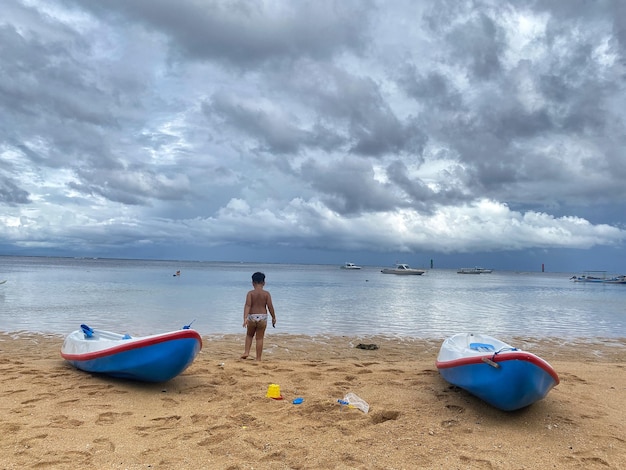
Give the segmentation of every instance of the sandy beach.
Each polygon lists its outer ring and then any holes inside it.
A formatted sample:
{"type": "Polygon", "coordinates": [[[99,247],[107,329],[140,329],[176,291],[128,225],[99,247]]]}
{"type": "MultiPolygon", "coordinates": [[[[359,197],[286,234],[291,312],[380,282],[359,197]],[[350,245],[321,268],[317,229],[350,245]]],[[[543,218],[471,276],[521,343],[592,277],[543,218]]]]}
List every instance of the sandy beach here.
{"type": "Polygon", "coordinates": [[[626,339],[599,341],[591,343],[503,338],[514,345],[543,357],[556,369],[562,382],[543,400],[516,412],[501,412],[443,381],[434,364],[442,340],[268,335],[262,363],[238,359],[243,350],[244,334],[204,338],[201,354],[183,374],[164,384],[145,384],[91,375],[73,368],[58,355],[64,338],[30,334],[0,335],[0,468],[201,469],[412,469],[416,468],[449,469],[626,469],[626,339]],[[336,401],[349,392],[355,393],[370,404],[369,413],[341,408],[336,401]],[[279,384],[284,400],[275,400],[265,397],[269,384],[279,384]],[[374,351],[354,348],[358,343],[372,343],[380,347],[374,351]],[[301,405],[291,403],[297,397],[304,398],[301,405]]]}

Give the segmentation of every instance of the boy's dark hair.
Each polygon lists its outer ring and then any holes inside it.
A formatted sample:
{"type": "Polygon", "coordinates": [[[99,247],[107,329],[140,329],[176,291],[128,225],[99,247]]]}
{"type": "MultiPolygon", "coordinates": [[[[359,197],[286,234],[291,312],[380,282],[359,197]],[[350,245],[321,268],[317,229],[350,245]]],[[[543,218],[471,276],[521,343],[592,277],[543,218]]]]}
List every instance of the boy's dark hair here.
{"type": "Polygon", "coordinates": [[[253,283],[258,284],[260,284],[264,282],[265,280],[265,274],[261,272],[256,272],[252,275],[252,279],[253,283]]]}

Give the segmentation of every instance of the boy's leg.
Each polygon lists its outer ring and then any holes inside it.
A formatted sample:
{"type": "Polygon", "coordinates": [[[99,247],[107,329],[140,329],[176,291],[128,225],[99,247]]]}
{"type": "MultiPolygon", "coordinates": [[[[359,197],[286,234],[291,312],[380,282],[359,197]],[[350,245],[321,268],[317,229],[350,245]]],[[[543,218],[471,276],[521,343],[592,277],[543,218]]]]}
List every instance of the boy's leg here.
{"type": "Polygon", "coordinates": [[[264,335],[267,325],[267,321],[263,321],[258,323],[256,335],[256,360],[261,362],[261,358],[263,349],[264,335]]]}
{"type": "Polygon", "coordinates": [[[256,322],[249,321],[247,327],[245,342],[245,346],[244,353],[240,358],[245,359],[249,356],[253,338],[254,338],[256,330],[256,322]]]}

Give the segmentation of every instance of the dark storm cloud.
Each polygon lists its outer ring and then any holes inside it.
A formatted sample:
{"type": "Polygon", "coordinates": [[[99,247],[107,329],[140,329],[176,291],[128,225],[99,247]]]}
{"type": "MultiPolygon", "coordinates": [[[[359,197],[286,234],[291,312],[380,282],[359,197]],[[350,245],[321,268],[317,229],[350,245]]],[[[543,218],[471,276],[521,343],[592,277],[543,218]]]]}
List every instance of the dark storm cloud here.
{"type": "Polygon", "coordinates": [[[170,48],[180,54],[195,59],[220,61],[240,67],[249,67],[268,61],[294,59],[306,56],[318,59],[327,59],[345,49],[359,51],[363,46],[363,38],[369,29],[365,27],[373,10],[373,3],[368,1],[334,0],[277,3],[207,0],[181,0],[174,3],[168,0],[112,0],[103,3],[97,0],[77,1],[78,6],[91,9],[97,14],[111,17],[111,21],[135,21],[171,37],[170,48]]]}
{"type": "Polygon", "coordinates": [[[427,139],[417,121],[409,121],[403,123],[389,110],[382,107],[356,117],[350,123],[351,136],[355,142],[351,149],[353,153],[366,156],[381,156],[392,154],[407,153],[416,156],[420,156],[427,139]]]}
{"type": "Polygon", "coordinates": [[[420,73],[414,64],[406,64],[400,72],[397,81],[406,94],[418,102],[429,105],[429,110],[436,108],[439,112],[450,111],[462,111],[463,100],[460,92],[454,86],[446,76],[439,72],[433,71],[428,71],[424,74],[420,73]]]}
{"type": "Polygon", "coordinates": [[[451,52],[449,58],[456,64],[464,65],[474,78],[478,80],[486,80],[496,77],[501,71],[501,56],[504,50],[502,30],[496,25],[492,19],[483,14],[479,14],[477,18],[473,18],[466,23],[458,26],[448,33],[448,42],[451,52]]]}
{"type": "Polygon", "coordinates": [[[345,215],[356,215],[362,212],[393,210],[402,200],[394,195],[393,188],[374,180],[372,168],[367,162],[353,157],[345,157],[329,165],[321,164],[313,160],[308,160],[302,165],[301,172],[302,179],[310,184],[314,188],[323,194],[322,199],[332,210],[345,215]]]}
{"type": "Polygon", "coordinates": [[[369,78],[359,77],[334,69],[330,69],[308,63],[302,64],[305,69],[320,78],[304,77],[300,75],[302,71],[293,71],[298,78],[302,77],[302,82],[294,85],[290,78],[271,76],[286,81],[285,85],[295,94],[280,93],[263,96],[280,108],[299,102],[316,113],[317,122],[306,127],[296,116],[285,112],[269,111],[260,108],[257,103],[248,104],[241,102],[238,98],[222,92],[215,93],[210,102],[203,103],[203,110],[210,119],[214,117],[229,125],[232,129],[245,134],[259,142],[260,150],[281,154],[296,154],[305,148],[347,152],[368,157],[381,157],[391,154],[408,154],[419,157],[428,138],[416,119],[400,120],[382,96],[379,86],[369,78]]]}
{"type": "Polygon", "coordinates": [[[9,205],[22,204],[27,204],[31,202],[28,192],[20,188],[12,181],[10,179],[0,175],[0,203],[9,205]]]}
{"type": "Polygon", "coordinates": [[[297,74],[298,84],[292,85],[294,91],[299,94],[307,105],[313,108],[322,119],[346,129],[346,139],[349,143],[348,151],[358,155],[380,157],[388,154],[405,153],[420,155],[427,140],[426,136],[418,123],[414,119],[401,120],[394,112],[381,91],[380,85],[370,78],[356,75],[331,67],[309,65],[304,68],[305,73],[297,74]]]}
{"type": "Polygon", "coordinates": [[[388,165],[386,172],[392,186],[402,190],[405,196],[405,207],[409,207],[417,211],[424,213],[431,213],[435,207],[442,205],[449,205],[461,203],[467,200],[467,195],[463,194],[458,188],[453,185],[442,184],[436,191],[419,179],[412,178],[404,161],[400,160],[395,160],[388,165]]]}
{"type": "Polygon", "coordinates": [[[68,124],[79,123],[100,126],[108,126],[115,125],[115,119],[111,111],[110,98],[97,84],[97,72],[89,69],[84,62],[84,56],[88,54],[88,46],[83,39],[68,31],[62,37],[52,41],[38,36],[20,34],[13,26],[0,26],[0,53],[2,57],[2,74],[0,74],[0,98],[3,108],[15,119],[31,118],[35,120],[50,115],[68,124]]]}
{"type": "Polygon", "coordinates": [[[297,127],[293,121],[293,116],[272,114],[258,108],[252,108],[236,101],[233,97],[220,93],[214,95],[210,103],[203,103],[203,110],[210,119],[216,118],[236,130],[247,135],[260,143],[262,151],[281,154],[290,154],[297,153],[302,145],[311,140],[310,133],[297,127]]]}

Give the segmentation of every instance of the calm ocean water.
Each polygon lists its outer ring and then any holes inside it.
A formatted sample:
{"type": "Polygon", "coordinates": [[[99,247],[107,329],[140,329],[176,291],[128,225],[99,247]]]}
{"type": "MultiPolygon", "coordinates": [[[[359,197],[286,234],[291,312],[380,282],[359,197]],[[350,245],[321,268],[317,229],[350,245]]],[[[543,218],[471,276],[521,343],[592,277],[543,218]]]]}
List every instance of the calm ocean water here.
{"type": "Polygon", "coordinates": [[[266,289],[272,293],[278,319],[277,328],[268,333],[365,336],[376,335],[423,338],[440,338],[459,332],[472,331],[503,337],[626,338],[626,285],[595,285],[570,282],[571,273],[529,273],[499,272],[477,275],[462,275],[450,270],[429,270],[422,276],[399,276],[382,274],[379,267],[366,267],[357,271],[340,270],[340,266],[199,262],[12,257],[0,257],[0,280],[8,280],[0,288],[0,332],[32,332],[65,335],[85,323],[93,327],[138,335],[152,334],[177,329],[191,322],[202,335],[243,334],[242,317],[245,294],[251,287],[250,275],[257,269],[266,273],[266,289]]]}

